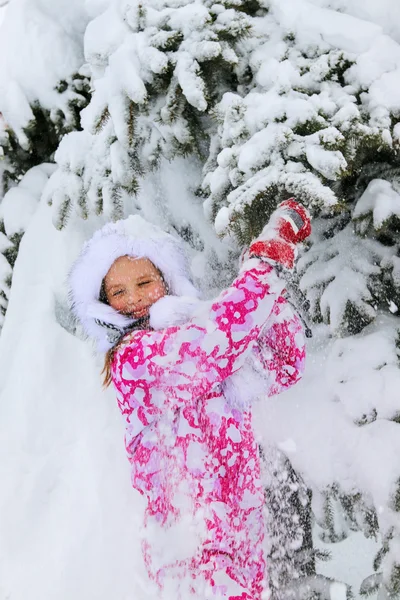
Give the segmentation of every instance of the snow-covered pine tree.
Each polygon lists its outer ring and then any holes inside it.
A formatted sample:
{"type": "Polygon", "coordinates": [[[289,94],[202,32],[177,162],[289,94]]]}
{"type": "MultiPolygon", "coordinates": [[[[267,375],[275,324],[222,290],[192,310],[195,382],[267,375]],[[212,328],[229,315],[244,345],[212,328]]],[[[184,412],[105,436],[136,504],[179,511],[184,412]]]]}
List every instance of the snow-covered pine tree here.
{"type": "Polygon", "coordinates": [[[82,114],[83,132],[71,134],[64,139],[57,152],[56,160],[60,168],[53,176],[46,192],[49,201],[54,203],[57,227],[63,226],[73,205],[77,206],[83,216],[104,212],[109,219],[121,217],[124,195],[135,193],[140,177],[157,166],[161,157],[169,160],[178,155],[194,154],[206,158],[208,151],[207,131],[210,112],[225,92],[235,86],[235,66],[240,62],[235,49],[250,30],[249,11],[254,3],[244,0],[216,4],[210,1],[198,1],[153,0],[143,3],[132,0],[113,0],[105,11],[89,23],[85,36],[85,54],[92,71],[93,98],[82,114]]]}
{"type": "Polygon", "coordinates": [[[0,222],[0,331],[3,324],[7,306],[12,276],[12,262],[13,244],[8,239],[5,233],[4,224],[0,222]]]}
{"type": "MultiPolygon", "coordinates": [[[[0,194],[0,213],[3,214],[2,204],[9,195],[20,194],[13,187],[17,185],[17,190],[21,187],[28,195],[38,201],[43,189],[36,198],[37,189],[29,190],[26,184],[25,176],[33,171],[36,166],[52,161],[56,150],[63,136],[74,129],[79,129],[79,111],[86,105],[88,98],[88,82],[86,78],[76,73],[67,81],[59,82],[57,90],[61,95],[65,94],[68,99],[62,101],[65,105],[65,113],[60,109],[51,111],[40,106],[37,102],[29,108],[30,113],[28,122],[17,135],[3,120],[3,128],[0,132],[0,149],[3,162],[1,188],[6,197],[2,200],[0,194]]],[[[2,320],[6,311],[7,299],[11,284],[13,267],[18,254],[19,243],[25,230],[24,226],[31,215],[30,210],[31,199],[26,204],[17,202],[15,210],[21,210],[19,231],[8,231],[4,224],[4,216],[0,223],[0,231],[3,242],[0,248],[0,259],[2,266],[0,273],[0,297],[2,320]]]]}
{"type": "MultiPolygon", "coordinates": [[[[93,214],[105,213],[106,218],[115,219],[123,215],[130,200],[151,171],[156,173],[163,160],[182,155],[196,156],[210,171],[217,152],[227,140],[218,141],[216,114],[221,101],[232,93],[241,94],[250,89],[249,52],[265,42],[264,26],[268,11],[260,3],[241,1],[215,4],[206,0],[202,2],[153,1],[145,4],[125,0],[115,1],[89,24],[85,36],[85,52],[92,74],[93,95],[90,104],[82,113],[83,131],[70,134],[64,138],[56,154],[58,169],[51,178],[44,195],[53,206],[56,227],[64,227],[72,210],[76,210],[84,219],[93,214]]],[[[313,593],[322,598],[328,597],[329,585],[323,584],[323,579],[309,579],[315,573],[314,556],[310,531],[303,535],[300,549],[291,547],[292,539],[282,539],[288,522],[301,521],[309,528],[311,522],[310,503],[301,504],[302,493],[292,494],[291,487],[275,473],[276,488],[268,493],[285,498],[287,520],[283,524],[279,512],[274,512],[276,538],[287,553],[282,561],[273,550],[271,557],[276,558],[276,594],[284,593],[279,588],[289,589],[291,575],[301,581],[302,599],[313,593]]],[[[166,223],[193,245],[198,244],[192,223],[188,222],[187,232],[178,227],[170,213],[166,223]]],[[[215,265],[221,286],[221,265],[215,256],[215,265]]],[[[206,192],[199,187],[199,203],[206,192]]],[[[290,478],[300,482],[292,468],[290,478]]],[[[161,197],[160,210],[166,212],[161,197]]],[[[233,271],[232,253],[230,259],[233,271]]]]}
{"type": "MultiPolygon", "coordinates": [[[[4,225],[0,220],[0,328],[1,328],[6,310],[8,298],[9,289],[11,281],[11,267],[7,255],[12,247],[12,245],[5,234],[4,225]]],[[[3,148],[6,142],[5,127],[5,123],[0,113],[0,202],[4,193],[4,188],[2,175],[5,169],[5,165],[4,152],[3,148]]]]}
{"type": "Polygon", "coordinates": [[[69,2],[62,0],[58,3],[38,0],[13,0],[7,7],[1,27],[0,50],[0,108],[6,127],[7,142],[3,150],[8,159],[8,164],[3,176],[15,182],[33,166],[51,159],[63,135],[79,127],[79,111],[87,104],[90,92],[83,64],[83,35],[88,19],[85,8],[75,1],[69,2]]]}
{"type": "Polygon", "coordinates": [[[366,454],[367,468],[374,475],[364,488],[351,493],[343,491],[343,482],[337,481],[325,492],[320,507],[314,510],[319,522],[333,541],[346,538],[350,531],[361,530],[365,536],[380,539],[381,545],[373,565],[374,573],[362,583],[360,593],[367,596],[377,592],[379,600],[398,597],[400,581],[398,549],[400,534],[398,523],[400,480],[397,462],[393,454],[399,434],[400,410],[398,391],[400,380],[400,335],[398,317],[380,311],[377,319],[359,334],[336,340],[327,360],[328,384],[332,389],[336,402],[342,407],[345,417],[362,431],[354,430],[354,438],[365,436],[370,449],[370,454],[366,454]]]}
{"type": "MultiPolygon", "coordinates": [[[[279,200],[294,194],[312,209],[316,217],[313,245],[300,264],[301,287],[310,302],[313,319],[325,321],[335,335],[358,332],[375,318],[377,301],[395,312],[397,283],[396,210],[390,207],[390,226],[378,234],[373,224],[378,203],[365,196],[383,179],[395,190],[399,129],[395,91],[398,77],[399,47],[377,26],[333,11],[319,8],[303,0],[213,1],[153,0],[145,4],[131,0],[112,0],[90,23],[85,36],[85,54],[91,70],[93,99],[83,114],[83,131],[66,135],[57,152],[58,168],[44,194],[54,206],[55,223],[62,228],[74,206],[83,217],[102,212],[110,219],[122,215],[125,202],[144,180],[142,176],[177,155],[196,155],[204,164],[204,181],[198,195],[206,197],[204,207],[219,233],[235,233],[241,245],[258,233],[279,200]],[[343,247],[348,255],[343,262],[343,247]]],[[[326,500],[325,517],[319,516],[332,540],[336,536],[329,506],[334,500],[345,506],[350,529],[359,528],[372,533],[377,522],[384,539],[379,559],[383,559],[382,575],[365,583],[366,590],[379,582],[382,598],[396,590],[398,529],[396,522],[397,475],[384,470],[385,489],[389,490],[380,505],[391,508],[388,523],[377,513],[378,501],[365,486],[352,496],[341,491],[340,482],[333,481],[330,487],[321,491],[326,500]]],[[[363,410],[355,419],[363,428],[383,424],[398,427],[393,417],[364,422],[364,414],[376,414],[363,410]]],[[[368,373],[381,371],[380,354],[368,373]]],[[[191,223],[184,235],[193,242],[191,223]]]]}
{"type": "MultiPolygon", "coordinates": [[[[396,186],[400,165],[399,143],[400,115],[392,106],[395,99],[397,69],[395,60],[391,73],[378,66],[377,55],[389,62],[395,53],[400,63],[400,47],[369,23],[359,21],[358,26],[364,28],[363,35],[375,43],[363,53],[356,45],[340,39],[340,27],[347,31],[352,24],[350,17],[334,13],[337,24],[327,26],[333,43],[326,43],[323,36],[313,31],[313,23],[298,30],[288,31],[289,16],[285,11],[285,2],[278,10],[275,2],[269,2],[271,11],[254,19],[253,26],[260,34],[242,42],[242,47],[246,47],[246,82],[238,86],[237,93],[226,93],[214,110],[219,126],[211,146],[213,151],[205,168],[203,191],[207,196],[205,207],[221,235],[232,230],[244,244],[257,234],[279,201],[293,195],[326,220],[314,228],[320,235],[313,247],[300,264],[300,274],[307,272],[300,284],[312,305],[312,315],[315,320],[323,320],[338,332],[359,330],[374,318],[378,302],[389,305],[388,295],[397,295],[398,279],[390,258],[397,253],[394,246],[396,230],[396,186]],[[385,193],[392,184],[391,202],[386,201],[386,213],[378,216],[380,233],[365,239],[368,228],[367,212],[371,210],[371,189],[366,200],[362,193],[379,174],[387,181],[385,193]],[[383,103],[379,95],[379,87],[367,69],[372,61],[376,78],[383,77],[390,95],[383,103]],[[358,231],[364,237],[357,239],[351,217],[359,222],[358,231]],[[351,253],[337,251],[358,244],[358,250],[351,253]]],[[[314,18],[329,19],[329,11],[314,8],[314,18]]],[[[301,16],[301,1],[297,9],[301,16]]]]}
{"type": "MultiPolygon", "coordinates": [[[[15,0],[7,9],[0,39],[0,156],[2,160],[0,172],[0,309],[3,321],[12,278],[12,272],[22,235],[42,192],[45,181],[39,182],[40,176],[34,167],[53,161],[55,152],[63,136],[67,133],[80,128],[79,112],[89,101],[89,84],[84,67],[80,68],[83,58],[81,50],[83,31],[80,45],[78,33],[83,24],[79,14],[75,15],[75,26],[70,22],[61,27],[54,4],[46,8],[39,2],[30,2],[28,8],[24,0],[15,0]],[[32,73],[38,78],[27,76],[25,61],[30,64],[32,73]],[[43,64],[43,56],[52,57],[43,64]],[[15,62],[14,51],[21,61],[15,62]],[[32,44],[25,44],[21,41],[29,40],[32,44]],[[30,27],[34,20],[35,28],[30,27]],[[38,51],[32,53],[32,47],[38,51]]],[[[51,170],[45,165],[40,171],[47,181],[46,168],[49,175],[51,170]]]]}
{"type": "Polygon", "coordinates": [[[55,152],[63,136],[67,133],[79,129],[79,112],[87,104],[89,97],[88,79],[80,73],[75,73],[64,80],[56,82],[55,90],[60,96],[59,106],[51,110],[40,105],[38,101],[26,106],[27,120],[20,130],[14,131],[10,125],[6,126],[4,140],[2,145],[3,155],[7,160],[7,165],[3,172],[3,184],[5,192],[14,184],[31,168],[39,164],[52,160],[55,152]]]}

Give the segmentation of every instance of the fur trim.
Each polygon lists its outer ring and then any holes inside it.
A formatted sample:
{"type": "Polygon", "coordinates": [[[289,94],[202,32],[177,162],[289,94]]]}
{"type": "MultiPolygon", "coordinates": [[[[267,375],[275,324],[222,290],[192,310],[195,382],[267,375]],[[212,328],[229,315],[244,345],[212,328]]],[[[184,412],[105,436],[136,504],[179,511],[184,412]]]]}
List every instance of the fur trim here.
{"type": "Polygon", "coordinates": [[[185,296],[173,296],[169,295],[161,298],[150,307],[150,324],[153,329],[157,330],[176,325],[180,325],[187,322],[189,319],[193,317],[197,309],[205,305],[203,304],[205,303],[196,298],[185,296]]]}
{"type": "Polygon", "coordinates": [[[107,324],[123,329],[135,322],[99,301],[101,284],[109,269],[117,258],[125,255],[141,258],[147,257],[161,271],[171,294],[178,296],[186,296],[199,297],[199,292],[190,281],[186,255],[182,244],[176,239],[137,215],[132,215],[128,219],[108,224],[98,231],[94,235],[84,246],[70,273],[69,280],[70,296],[73,312],[88,336],[95,339],[100,351],[106,351],[114,345],[107,334],[107,324]]]}
{"type": "MultiPolygon", "coordinates": [[[[160,299],[150,307],[150,326],[156,330],[185,323],[202,310],[206,310],[210,303],[198,300],[199,293],[190,281],[185,253],[179,241],[137,216],[131,216],[127,220],[107,225],[95,233],[91,240],[85,244],[79,257],[73,266],[69,278],[71,299],[74,313],[80,322],[86,334],[96,340],[99,351],[106,352],[128,330],[135,327],[135,321],[119,313],[109,306],[99,301],[99,296],[102,280],[115,260],[124,255],[149,258],[162,272],[171,294],[160,299]]],[[[241,369],[225,380],[221,385],[224,394],[229,404],[240,410],[248,408],[257,397],[265,395],[266,386],[265,373],[261,373],[257,367],[253,358],[249,357],[241,369]]],[[[257,259],[251,259],[242,268],[250,268],[252,261],[258,265],[257,259]]]]}
{"type": "Polygon", "coordinates": [[[100,300],[95,300],[87,305],[87,313],[86,313],[88,317],[100,320],[115,326],[119,328],[124,329],[132,325],[135,321],[135,319],[130,319],[129,317],[118,312],[110,306],[99,301],[100,300]]]}

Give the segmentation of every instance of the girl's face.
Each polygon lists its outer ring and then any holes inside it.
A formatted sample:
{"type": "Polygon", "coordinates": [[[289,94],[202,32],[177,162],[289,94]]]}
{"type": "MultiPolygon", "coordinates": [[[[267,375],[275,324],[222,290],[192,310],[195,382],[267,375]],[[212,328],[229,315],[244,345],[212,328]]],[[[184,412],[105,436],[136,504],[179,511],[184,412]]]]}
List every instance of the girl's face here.
{"type": "Polygon", "coordinates": [[[126,256],[122,256],[115,261],[109,270],[104,280],[104,284],[107,300],[110,306],[119,312],[137,318],[142,318],[148,316],[150,306],[160,298],[166,295],[166,289],[165,284],[158,270],[148,258],[137,258],[126,256]]]}

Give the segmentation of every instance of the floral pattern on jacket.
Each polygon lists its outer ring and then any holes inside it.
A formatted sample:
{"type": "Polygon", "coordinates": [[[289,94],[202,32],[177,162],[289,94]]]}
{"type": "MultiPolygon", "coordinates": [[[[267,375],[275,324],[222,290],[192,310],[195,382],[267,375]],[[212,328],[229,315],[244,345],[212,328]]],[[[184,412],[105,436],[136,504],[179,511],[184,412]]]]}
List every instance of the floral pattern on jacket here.
{"type": "MultiPolygon", "coordinates": [[[[198,523],[197,540],[192,552],[180,555],[178,550],[158,548],[151,539],[143,544],[145,559],[150,575],[162,589],[168,576],[180,580],[187,576],[189,593],[203,598],[214,597],[260,600],[266,585],[263,547],[264,525],[262,510],[264,498],[260,475],[260,458],[252,427],[250,410],[240,410],[224,395],[224,382],[237,373],[249,358],[257,369],[265,373],[265,396],[274,395],[296,383],[303,373],[305,353],[302,325],[283,296],[283,284],[271,265],[253,259],[245,265],[237,278],[204,313],[199,313],[186,324],[159,331],[137,331],[126,337],[115,356],[112,369],[119,407],[126,420],[126,447],[132,467],[132,485],[147,497],[146,526],[171,532],[181,523],[198,523]]],[[[182,600],[188,597],[181,591],[182,600]]]]}

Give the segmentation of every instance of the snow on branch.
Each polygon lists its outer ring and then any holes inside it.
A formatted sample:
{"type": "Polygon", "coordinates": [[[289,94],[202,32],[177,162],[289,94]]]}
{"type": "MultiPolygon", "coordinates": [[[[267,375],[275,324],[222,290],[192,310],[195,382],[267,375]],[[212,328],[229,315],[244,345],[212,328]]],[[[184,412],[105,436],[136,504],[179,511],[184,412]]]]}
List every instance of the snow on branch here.
{"type": "Polygon", "coordinates": [[[212,147],[215,155],[205,165],[203,187],[206,213],[215,221],[221,235],[234,231],[242,242],[249,242],[248,235],[257,234],[278,202],[293,194],[313,209],[321,209],[340,204],[347,200],[352,183],[368,160],[392,162],[397,160],[400,107],[400,97],[396,85],[400,64],[400,46],[385,36],[379,26],[331,10],[318,8],[303,0],[279,2],[270,0],[272,10],[253,20],[254,37],[242,41],[239,66],[237,70],[239,83],[236,93],[227,92],[212,112],[218,125],[212,147]],[[246,227],[249,218],[254,222],[256,229],[246,227]],[[355,26],[359,35],[354,36],[355,26]]]}
{"type": "Polygon", "coordinates": [[[366,231],[369,225],[372,224],[375,230],[381,230],[384,226],[388,226],[390,221],[396,220],[400,219],[400,185],[397,185],[399,191],[395,190],[392,182],[382,179],[374,179],[369,184],[357,202],[353,214],[353,219],[362,222],[361,226],[363,231],[366,231]]]}
{"type": "Polygon", "coordinates": [[[30,0],[13,0],[8,6],[1,28],[0,43],[0,109],[8,125],[14,132],[22,146],[27,146],[27,135],[25,130],[33,119],[32,106],[39,105],[55,117],[58,113],[62,114],[66,122],[75,123],[70,105],[81,104],[85,101],[77,87],[73,88],[71,79],[79,70],[83,62],[83,31],[87,21],[87,17],[83,7],[78,11],[76,3],[30,0]]]}
{"type": "Polygon", "coordinates": [[[91,69],[93,94],[90,104],[82,113],[83,132],[66,137],[61,144],[56,156],[61,172],[57,172],[47,191],[48,200],[52,203],[52,195],[60,198],[54,202],[57,226],[62,226],[71,207],[76,205],[82,216],[90,214],[94,206],[112,220],[120,216],[124,194],[135,194],[140,175],[158,166],[160,158],[172,159],[175,155],[202,154],[205,136],[200,121],[203,113],[209,110],[222,95],[231,77],[231,68],[239,62],[234,48],[250,30],[250,17],[242,11],[240,2],[235,4],[235,8],[195,1],[181,3],[155,0],[142,4],[129,0],[122,2],[114,0],[107,9],[89,23],[85,36],[85,56],[91,69]],[[77,154],[81,156],[80,145],[90,148],[78,172],[66,157],[71,156],[70,147],[75,147],[77,154]]]}
{"type": "Polygon", "coordinates": [[[382,297],[382,261],[393,254],[392,248],[386,248],[374,240],[360,238],[354,234],[353,228],[350,224],[331,238],[317,242],[299,259],[298,270],[301,277],[300,286],[310,303],[310,310],[314,320],[321,320],[328,324],[333,332],[340,335],[346,332],[356,333],[375,319],[382,297]]]}

